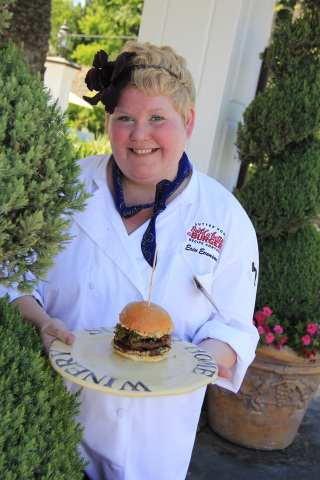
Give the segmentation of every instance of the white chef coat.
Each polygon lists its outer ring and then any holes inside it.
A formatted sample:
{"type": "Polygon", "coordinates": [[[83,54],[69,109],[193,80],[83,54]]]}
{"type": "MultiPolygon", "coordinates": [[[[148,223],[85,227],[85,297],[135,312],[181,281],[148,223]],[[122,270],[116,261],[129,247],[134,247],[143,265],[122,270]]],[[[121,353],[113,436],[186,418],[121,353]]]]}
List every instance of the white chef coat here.
{"type": "MultiPolygon", "coordinates": [[[[253,358],[258,339],[258,333],[252,322],[257,285],[258,255],[256,236],[250,220],[235,197],[214,180],[195,171],[194,166],[189,184],[167,207],[157,218],[156,229],[158,248],[157,265],[153,279],[152,301],[167,309],[174,322],[174,336],[196,344],[207,338],[216,338],[229,344],[237,354],[237,365],[233,367],[231,379],[218,378],[216,384],[237,392],[247,369],[253,358]],[[211,294],[219,309],[219,315],[205,297],[194,285],[193,274],[211,294]]],[[[97,155],[80,160],[82,171],[80,179],[86,183],[87,190],[93,194],[87,202],[87,209],[73,216],[69,231],[74,240],[56,258],[55,266],[49,271],[45,281],[40,281],[34,294],[50,316],[59,318],[65,322],[69,330],[79,330],[89,327],[114,327],[118,320],[119,313],[128,302],[148,299],[152,269],[143,258],[140,246],[148,221],[129,236],[126,231],[107,185],[106,170],[110,155],[97,155]]],[[[164,480],[184,480],[191,456],[198,421],[205,392],[205,387],[188,394],[136,399],[111,395],[84,388],[81,397],[82,406],[79,419],[85,428],[80,450],[91,462],[87,471],[92,480],[164,480]]],[[[74,392],[79,387],[67,381],[69,389],[74,392]]],[[[20,295],[10,290],[11,300],[20,295]]]]}

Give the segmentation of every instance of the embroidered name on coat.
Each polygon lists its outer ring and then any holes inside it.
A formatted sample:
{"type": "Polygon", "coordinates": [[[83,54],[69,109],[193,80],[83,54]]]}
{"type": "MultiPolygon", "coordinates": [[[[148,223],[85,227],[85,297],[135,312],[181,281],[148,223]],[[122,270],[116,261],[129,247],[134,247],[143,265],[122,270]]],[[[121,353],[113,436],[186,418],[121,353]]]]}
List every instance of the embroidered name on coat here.
{"type": "Polygon", "coordinates": [[[187,232],[188,237],[188,242],[185,248],[186,251],[197,253],[200,255],[204,255],[210,258],[215,261],[217,261],[224,239],[225,233],[222,229],[210,224],[197,222],[191,228],[189,232],[187,232]]]}

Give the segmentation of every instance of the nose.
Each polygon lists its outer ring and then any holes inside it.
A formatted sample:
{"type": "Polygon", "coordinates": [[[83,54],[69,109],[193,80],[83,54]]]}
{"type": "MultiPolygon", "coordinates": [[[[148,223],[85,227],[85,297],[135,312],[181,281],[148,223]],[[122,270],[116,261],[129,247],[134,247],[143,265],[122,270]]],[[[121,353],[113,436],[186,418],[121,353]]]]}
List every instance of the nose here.
{"type": "Polygon", "coordinates": [[[150,136],[150,133],[148,125],[143,122],[135,122],[132,127],[130,134],[130,140],[135,141],[147,140],[150,136]]]}

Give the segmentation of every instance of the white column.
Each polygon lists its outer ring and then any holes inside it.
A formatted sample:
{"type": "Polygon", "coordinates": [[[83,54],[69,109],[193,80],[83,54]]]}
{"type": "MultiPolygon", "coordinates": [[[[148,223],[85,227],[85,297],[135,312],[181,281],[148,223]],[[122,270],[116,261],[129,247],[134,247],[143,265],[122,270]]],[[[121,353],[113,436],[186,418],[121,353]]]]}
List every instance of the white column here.
{"type": "Polygon", "coordinates": [[[45,64],[46,69],[44,79],[44,84],[50,91],[54,99],[57,100],[62,112],[68,109],[69,101],[69,94],[71,90],[72,82],[81,67],[61,57],[47,57],[45,64]]]}
{"type": "Polygon", "coordinates": [[[243,111],[254,97],[261,67],[260,53],[264,50],[269,38],[273,21],[275,0],[145,0],[139,35],[139,41],[152,43],[158,45],[170,45],[180,54],[186,58],[188,66],[194,78],[197,90],[196,119],[195,129],[187,147],[188,156],[198,169],[216,179],[231,191],[236,186],[240,165],[236,158],[235,140],[238,122],[242,120],[243,111]]]}

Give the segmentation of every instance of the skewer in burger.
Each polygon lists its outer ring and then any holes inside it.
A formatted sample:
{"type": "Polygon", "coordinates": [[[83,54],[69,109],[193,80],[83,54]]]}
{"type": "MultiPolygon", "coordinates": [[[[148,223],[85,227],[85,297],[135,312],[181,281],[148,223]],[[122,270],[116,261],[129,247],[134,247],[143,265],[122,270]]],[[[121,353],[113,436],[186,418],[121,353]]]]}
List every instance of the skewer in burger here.
{"type": "Polygon", "coordinates": [[[142,362],[157,362],[166,358],[169,354],[171,346],[171,335],[174,325],[167,311],[163,308],[153,303],[148,304],[145,300],[127,304],[121,312],[119,316],[119,321],[115,328],[115,336],[111,343],[116,353],[135,361],[142,362]]]}

